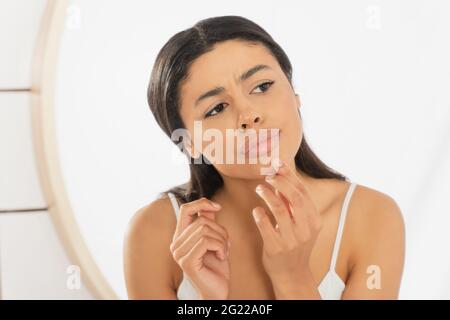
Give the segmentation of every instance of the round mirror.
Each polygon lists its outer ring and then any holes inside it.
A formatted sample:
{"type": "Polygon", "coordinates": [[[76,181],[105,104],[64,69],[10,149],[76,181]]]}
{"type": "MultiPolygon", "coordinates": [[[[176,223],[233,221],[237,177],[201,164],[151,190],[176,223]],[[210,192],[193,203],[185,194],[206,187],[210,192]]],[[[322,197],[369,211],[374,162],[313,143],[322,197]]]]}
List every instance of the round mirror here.
{"type": "MultiPolygon", "coordinates": [[[[305,130],[311,144],[324,161],[353,180],[390,194],[404,210],[405,217],[412,233],[407,234],[409,263],[405,268],[402,297],[421,297],[423,292],[444,292],[447,288],[440,279],[448,271],[448,261],[437,264],[440,271],[430,275],[422,257],[434,260],[444,258],[441,252],[429,250],[444,239],[447,217],[436,218],[427,212],[446,212],[436,205],[444,203],[449,179],[434,178],[430,156],[435,151],[437,167],[439,151],[448,144],[448,97],[444,83],[448,83],[447,42],[443,41],[448,19],[428,19],[442,11],[436,6],[424,11],[418,4],[408,6],[407,11],[416,13],[421,19],[404,15],[404,5],[364,5],[344,6],[330,2],[325,10],[322,4],[288,2],[232,1],[214,3],[214,8],[199,8],[187,1],[137,1],[49,1],[40,43],[33,90],[36,96],[35,121],[40,170],[50,213],[72,261],[81,267],[82,278],[98,298],[127,298],[123,268],[123,239],[130,219],[137,210],[154,200],[160,192],[190,179],[186,158],[158,126],[147,105],[146,92],[153,63],[158,52],[171,36],[205,18],[218,15],[232,14],[228,8],[239,8],[237,14],[253,20],[265,28],[286,51],[294,67],[294,82],[302,100],[305,130]],[[429,232],[419,232],[425,220],[429,222],[429,232]],[[430,196],[421,197],[424,184],[430,196]],[[426,148],[426,152],[417,153],[418,145],[426,148]]],[[[448,175],[448,167],[441,166],[440,176],[448,175]]]]}

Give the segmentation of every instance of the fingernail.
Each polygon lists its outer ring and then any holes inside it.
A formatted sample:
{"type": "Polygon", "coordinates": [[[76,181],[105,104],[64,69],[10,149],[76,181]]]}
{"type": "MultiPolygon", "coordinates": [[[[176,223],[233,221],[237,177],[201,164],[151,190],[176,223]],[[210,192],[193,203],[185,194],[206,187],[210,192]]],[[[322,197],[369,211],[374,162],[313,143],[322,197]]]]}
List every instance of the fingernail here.
{"type": "Polygon", "coordinates": [[[266,181],[270,182],[274,181],[274,175],[267,175],[265,178],[266,181]]]}
{"type": "Polygon", "coordinates": [[[216,208],[221,208],[221,205],[215,202],[211,201],[212,206],[216,208]]]}
{"type": "Polygon", "coordinates": [[[254,218],[256,222],[259,222],[260,221],[260,217],[257,211],[253,210],[252,213],[254,218]]]}
{"type": "Polygon", "coordinates": [[[260,193],[264,190],[263,189],[262,185],[257,185],[256,189],[255,190],[256,192],[260,193]]]}
{"type": "Polygon", "coordinates": [[[284,163],[283,162],[281,159],[277,158],[276,158],[274,159],[273,159],[272,163],[276,170],[277,169],[278,169],[282,167],[284,163]]]}

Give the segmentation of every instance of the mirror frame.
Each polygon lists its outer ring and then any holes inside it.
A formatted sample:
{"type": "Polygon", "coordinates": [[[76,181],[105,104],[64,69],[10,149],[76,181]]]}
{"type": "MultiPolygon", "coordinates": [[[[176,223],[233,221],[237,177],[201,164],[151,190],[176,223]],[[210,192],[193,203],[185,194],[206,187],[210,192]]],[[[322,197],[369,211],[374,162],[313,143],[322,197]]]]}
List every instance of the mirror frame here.
{"type": "Polygon", "coordinates": [[[63,179],[56,136],[56,128],[54,112],[55,108],[54,102],[57,67],[60,53],[60,45],[66,21],[66,16],[70,0],[48,0],[42,19],[35,48],[32,70],[31,99],[33,140],[36,157],[37,167],[40,182],[47,205],[47,210],[61,242],[70,262],[80,268],[82,282],[96,299],[119,299],[95,261],[87,246],[75,217],[74,212],[70,205],[67,191],[63,179]]]}

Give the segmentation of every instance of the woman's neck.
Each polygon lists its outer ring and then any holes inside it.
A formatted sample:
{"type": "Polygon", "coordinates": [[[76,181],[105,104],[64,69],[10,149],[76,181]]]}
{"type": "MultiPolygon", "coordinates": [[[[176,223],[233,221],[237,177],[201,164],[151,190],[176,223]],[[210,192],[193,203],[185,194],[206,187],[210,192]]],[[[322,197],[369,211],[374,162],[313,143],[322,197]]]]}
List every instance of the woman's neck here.
{"type": "MultiPolygon", "coordinates": [[[[244,179],[234,178],[226,176],[222,176],[224,183],[223,187],[216,193],[213,200],[217,201],[224,207],[229,209],[230,214],[234,214],[239,215],[239,219],[246,223],[254,224],[252,214],[252,209],[257,206],[263,207],[272,219],[270,210],[263,199],[258,196],[255,189],[258,184],[264,184],[270,186],[264,181],[265,176],[261,175],[259,179],[244,179]]],[[[315,180],[301,172],[296,168],[294,159],[289,163],[286,164],[294,171],[301,182],[315,201],[313,195],[318,193],[314,192],[316,185],[315,180]]]]}

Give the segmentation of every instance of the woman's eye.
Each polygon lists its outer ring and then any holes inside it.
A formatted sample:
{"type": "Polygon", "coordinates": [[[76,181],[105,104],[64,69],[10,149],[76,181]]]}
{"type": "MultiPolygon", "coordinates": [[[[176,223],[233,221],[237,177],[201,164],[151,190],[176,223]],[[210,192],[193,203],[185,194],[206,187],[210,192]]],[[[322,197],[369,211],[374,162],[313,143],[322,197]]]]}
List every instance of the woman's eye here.
{"type": "Polygon", "coordinates": [[[258,88],[264,88],[263,91],[264,92],[268,90],[270,86],[275,82],[273,81],[269,81],[265,82],[257,86],[255,89],[258,88]]]}
{"type": "Polygon", "coordinates": [[[221,103],[217,105],[207,113],[205,114],[205,118],[212,116],[214,116],[214,115],[219,113],[226,107],[222,106],[225,104],[223,103],[221,103]]]}
{"type": "MultiPolygon", "coordinates": [[[[205,114],[204,118],[205,118],[216,115],[217,114],[223,111],[224,107],[224,103],[221,103],[215,106],[215,107],[205,114]]],[[[255,88],[260,88],[262,91],[262,93],[267,91],[269,88],[274,82],[275,81],[267,81],[263,83],[262,83],[255,88]]]]}

